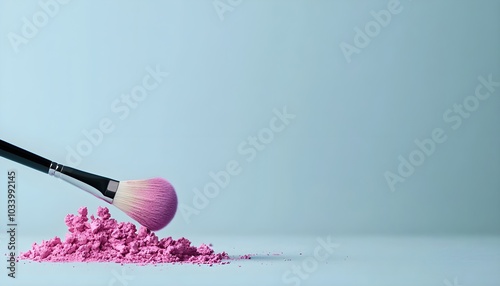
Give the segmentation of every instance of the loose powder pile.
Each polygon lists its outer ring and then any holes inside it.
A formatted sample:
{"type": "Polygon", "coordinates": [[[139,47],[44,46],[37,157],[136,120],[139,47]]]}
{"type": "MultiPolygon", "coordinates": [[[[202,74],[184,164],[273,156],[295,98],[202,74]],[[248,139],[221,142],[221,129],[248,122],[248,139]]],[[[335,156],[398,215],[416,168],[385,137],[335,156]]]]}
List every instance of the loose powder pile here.
{"type": "Polygon", "coordinates": [[[78,210],[79,215],[68,214],[64,220],[69,230],[64,241],[58,237],[45,241],[40,244],[34,243],[31,250],[20,254],[20,259],[24,259],[42,262],[106,262],[148,264],[167,263],[216,264],[226,264],[229,257],[226,252],[216,253],[210,246],[203,244],[199,248],[191,246],[191,242],[185,238],[175,240],[170,237],[159,240],[154,233],[141,226],[138,233],[134,224],[126,222],[119,222],[111,218],[108,208],[99,207],[97,211],[97,218],[91,215],[89,220],[87,216],[88,212],[85,206],[78,210]]]}

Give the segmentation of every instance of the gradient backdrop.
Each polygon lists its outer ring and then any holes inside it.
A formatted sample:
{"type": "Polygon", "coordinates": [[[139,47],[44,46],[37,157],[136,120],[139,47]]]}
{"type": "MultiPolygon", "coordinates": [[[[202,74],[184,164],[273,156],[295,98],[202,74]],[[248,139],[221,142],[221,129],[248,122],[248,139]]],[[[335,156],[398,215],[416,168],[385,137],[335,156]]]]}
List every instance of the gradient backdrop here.
{"type": "MultiPolygon", "coordinates": [[[[158,234],[164,236],[231,234],[295,235],[314,234],[500,234],[500,1],[487,1],[300,1],[42,1],[0,1],[0,138],[53,160],[121,180],[161,176],[172,182],[178,192],[180,208],[172,223],[158,234]],[[213,175],[227,169],[228,162],[233,174],[218,183],[213,175]]],[[[19,235],[38,235],[48,238],[65,232],[64,216],[86,205],[92,213],[103,203],[61,181],[0,158],[0,187],[6,184],[6,171],[14,167],[18,172],[18,209],[19,235]]],[[[0,196],[1,223],[4,228],[5,196],[0,196]]],[[[112,215],[122,222],[130,219],[112,207],[112,215]]]]}

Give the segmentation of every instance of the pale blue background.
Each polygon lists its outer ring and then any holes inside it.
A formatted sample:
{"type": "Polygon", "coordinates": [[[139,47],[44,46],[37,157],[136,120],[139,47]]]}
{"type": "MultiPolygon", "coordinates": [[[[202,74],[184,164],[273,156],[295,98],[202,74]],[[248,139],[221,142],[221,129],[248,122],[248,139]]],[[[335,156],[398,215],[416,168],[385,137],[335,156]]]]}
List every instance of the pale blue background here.
{"type": "MultiPolygon", "coordinates": [[[[30,17],[40,9],[36,1],[0,1],[0,138],[64,164],[67,146],[75,147],[83,138],[82,131],[96,128],[103,117],[111,118],[117,127],[78,167],[85,170],[122,180],[163,176],[177,188],[180,203],[192,206],[193,188],[201,188],[210,181],[209,172],[222,170],[230,159],[240,161],[243,171],[188,224],[179,213],[168,227],[159,232],[160,236],[246,235],[457,234],[500,234],[500,228],[500,88],[467,119],[459,129],[453,130],[442,119],[443,112],[474,92],[478,76],[492,74],[494,80],[500,81],[500,1],[400,1],[403,9],[360,54],[354,54],[348,64],[339,46],[341,42],[353,43],[354,27],[362,27],[372,19],[370,11],[384,9],[389,1],[245,1],[220,19],[210,1],[74,1],[61,6],[58,14],[16,53],[8,41],[8,32],[21,33],[22,17],[30,17]],[[415,147],[414,140],[429,137],[434,128],[443,128],[448,137],[413,175],[392,193],[383,177],[386,171],[396,172],[399,155],[407,156],[415,147]],[[146,66],[157,66],[170,74],[123,122],[110,108],[112,102],[141,82],[146,66]],[[285,107],[297,117],[250,163],[236,150],[239,144],[268,125],[275,109],[285,107]]],[[[35,235],[48,238],[65,232],[64,216],[86,205],[92,213],[102,203],[72,186],[1,158],[0,163],[0,186],[5,185],[7,169],[14,168],[19,172],[19,235],[35,235]]],[[[113,207],[112,213],[120,222],[129,219],[113,207]]],[[[0,200],[0,214],[5,213],[4,195],[0,200]]]]}
{"type": "MultiPolygon", "coordinates": [[[[351,44],[355,33],[351,27],[364,25],[371,17],[368,11],[384,8],[386,1],[312,1],[247,1],[224,15],[222,22],[209,1],[73,2],[63,5],[55,18],[15,54],[6,35],[10,30],[20,34],[21,18],[40,10],[35,2],[22,5],[3,1],[2,13],[0,125],[2,138],[64,164],[67,146],[74,146],[83,139],[82,130],[95,128],[103,117],[110,117],[116,124],[116,129],[80,164],[80,168],[122,180],[162,176],[170,180],[178,190],[180,202],[191,203],[192,189],[210,182],[209,172],[221,170],[230,159],[240,161],[244,171],[188,225],[178,216],[167,231],[187,233],[319,233],[366,232],[388,233],[425,232],[500,232],[500,214],[499,91],[482,105],[461,128],[453,132],[441,117],[444,111],[474,92],[478,76],[492,73],[495,79],[500,79],[500,5],[498,1],[460,1],[432,3],[402,3],[403,11],[348,65],[339,47],[342,40],[351,44]],[[383,175],[388,170],[396,172],[399,154],[406,155],[415,148],[413,140],[429,136],[435,127],[446,128],[449,139],[404,183],[397,185],[394,193],[390,192],[383,175]],[[110,110],[111,102],[140,82],[148,65],[158,65],[171,75],[123,122],[110,110]],[[275,109],[285,106],[297,118],[250,164],[237,151],[238,144],[268,125],[275,109]]],[[[99,201],[54,179],[1,159],[3,170],[14,167],[20,171],[20,216],[26,232],[41,232],[44,223],[51,223],[57,230],[64,215],[85,204],[94,209],[99,201]],[[23,184],[37,181],[38,189],[22,189],[23,184]]]]}

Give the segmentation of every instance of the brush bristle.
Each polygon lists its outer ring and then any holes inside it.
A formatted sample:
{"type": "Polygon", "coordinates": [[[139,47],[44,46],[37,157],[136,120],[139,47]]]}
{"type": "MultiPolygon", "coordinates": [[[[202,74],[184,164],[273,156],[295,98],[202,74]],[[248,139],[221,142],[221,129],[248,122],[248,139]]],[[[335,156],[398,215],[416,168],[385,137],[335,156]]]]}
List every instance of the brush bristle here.
{"type": "Polygon", "coordinates": [[[152,178],[154,179],[122,181],[120,182],[112,204],[124,212],[142,225],[153,231],[159,230],[166,226],[173,218],[177,209],[177,197],[173,187],[167,180],[160,178],[152,178]]]}

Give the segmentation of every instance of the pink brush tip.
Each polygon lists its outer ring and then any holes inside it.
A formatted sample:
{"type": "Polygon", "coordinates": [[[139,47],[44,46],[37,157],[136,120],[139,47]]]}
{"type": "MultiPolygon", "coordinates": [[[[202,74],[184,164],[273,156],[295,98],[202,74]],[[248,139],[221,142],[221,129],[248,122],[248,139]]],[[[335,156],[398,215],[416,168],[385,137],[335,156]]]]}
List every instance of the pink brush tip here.
{"type": "Polygon", "coordinates": [[[158,205],[160,213],[160,217],[155,225],[150,228],[152,230],[157,230],[161,229],[170,223],[174,217],[177,209],[178,201],[177,196],[175,190],[171,184],[166,180],[162,178],[155,178],[150,180],[151,185],[153,185],[155,189],[155,192],[160,192],[161,194],[157,196],[160,201],[158,205]]]}
{"type": "Polygon", "coordinates": [[[112,203],[142,225],[153,231],[159,230],[169,224],[175,215],[178,202],[176,193],[172,185],[166,180],[162,178],[155,178],[144,180],[120,181],[118,190],[112,203]]]}

